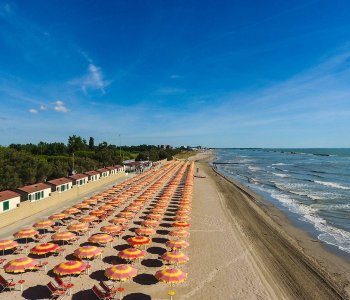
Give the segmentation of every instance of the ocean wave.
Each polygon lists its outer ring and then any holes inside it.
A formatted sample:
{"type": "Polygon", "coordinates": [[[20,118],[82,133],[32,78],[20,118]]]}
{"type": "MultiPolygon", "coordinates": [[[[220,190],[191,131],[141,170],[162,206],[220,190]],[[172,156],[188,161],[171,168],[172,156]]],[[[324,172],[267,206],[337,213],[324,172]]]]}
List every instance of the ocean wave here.
{"type": "Polygon", "coordinates": [[[255,172],[263,169],[260,169],[262,168],[252,166],[248,166],[248,169],[251,171],[255,172]]]}
{"type": "Polygon", "coordinates": [[[291,177],[289,175],[285,174],[275,173],[271,173],[274,174],[276,176],[286,178],[291,177]]]}
{"type": "Polygon", "coordinates": [[[328,244],[335,246],[343,251],[350,253],[350,232],[337,228],[328,224],[326,220],[317,215],[318,209],[310,206],[305,205],[287,195],[281,193],[273,190],[261,189],[269,193],[272,197],[278,201],[290,211],[299,215],[301,220],[311,223],[314,227],[320,234],[318,235],[318,239],[328,244]]]}
{"type": "Polygon", "coordinates": [[[291,165],[293,164],[281,163],[273,163],[272,165],[282,166],[283,165],[291,165]]]}
{"type": "Polygon", "coordinates": [[[337,183],[331,182],[319,181],[315,180],[314,182],[325,186],[330,187],[346,190],[350,190],[350,187],[344,186],[337,183]]]}

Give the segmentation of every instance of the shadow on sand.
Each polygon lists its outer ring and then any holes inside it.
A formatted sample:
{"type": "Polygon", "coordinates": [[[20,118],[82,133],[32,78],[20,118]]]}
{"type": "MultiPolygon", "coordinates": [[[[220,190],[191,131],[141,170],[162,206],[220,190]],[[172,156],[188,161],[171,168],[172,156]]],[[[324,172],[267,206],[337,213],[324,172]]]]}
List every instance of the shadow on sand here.
{"type": "Polygon", "coordinates": [[[154,284],[158,283],[158,281],[155,277],[154,275],[150,274],[142,273],[133,278],[133,281],[139,284],[144,285],[154,285],[154,284]]]}
{"type": "Polygon", "coordinates": [[[123,296],[123,300],[151,300],[151,296],[148,295],[143,293],[132,293],[130,294],[129,294],[124,297],[123,296]]]}
{"type": "MultiPolygon", "coordinates": [[[[35,300],[38,299],[49,299],[50,297],[50,292],[47,286],[43,285],[36,285],[38,286],[29,287],[29,288],[24,290],[22,294],[22,297],[25,299],[35,300]]],[[[11,294],[8,294],[8,299],[12,299],[11,296],[11,294]]],[[[5,299],[6,298],[5,293],[2,295],[4,298],[5,299]]]]}

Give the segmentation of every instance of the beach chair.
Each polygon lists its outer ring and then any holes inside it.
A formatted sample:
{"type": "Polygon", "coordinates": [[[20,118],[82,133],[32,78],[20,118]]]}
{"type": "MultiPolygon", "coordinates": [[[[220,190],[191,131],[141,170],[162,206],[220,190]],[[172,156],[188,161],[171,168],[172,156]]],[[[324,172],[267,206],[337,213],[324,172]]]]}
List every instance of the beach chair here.
{"type": "Polygon", "coordinates": [[[4,291],[5,289],[9,289],[11,290],[15,288],[16,284],[17,283],[13,282],[13,279],[7,279],[7,281],[4,277],[3,278],[1,274],[0,276],[0,285],[1,289],[0,292],[4,291]]]}
{"type": "Polygon", "coordinates": [[[54,299],[59,300],[63,299],[64,297],[68,295],[68,291],[64,290],[62,290],[57,287],[50,281],[47,285],[47,286],[50,291],[51,295],[50,299],[54,299]]]}
{"type": "Polygon", "coordinates": [[[114,297],[113,295],[107,292],[104,292],[100,290],[99,289],[95,284],[92,289],[92,290],[94,293],[98,298],[98,299],[102,300],[106,300],[113,299],[114,297]]]}
{"type": "Polygon", "coordinates": [[[106,293],[114,294],[117,293],[118,289],[113,287],[108,286],[105,282],[101,281],[100,280],[99,284],[106,293]]]}
{"type": "Polygon", "coordinates": [[[58,284],[58,289],[63,290],[67,290],[69,286],[69,283],[65,283],[59,276],[54,276],[54,281],[55,279],[56,284],[58,284]]]}

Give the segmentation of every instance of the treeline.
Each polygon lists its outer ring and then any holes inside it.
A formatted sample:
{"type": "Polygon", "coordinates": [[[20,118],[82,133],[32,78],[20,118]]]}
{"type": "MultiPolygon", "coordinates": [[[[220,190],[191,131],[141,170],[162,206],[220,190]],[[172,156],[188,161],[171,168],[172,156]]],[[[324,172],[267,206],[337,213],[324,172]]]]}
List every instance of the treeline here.
{"type": "Polygon", "coordinates": [[[26,185],[67,176],[71,175],[73,171],[79,173],[112,165],[122,164],[123,160],[131,159],[156,161],[162,159],[166,159],[171,160],[173,155],[179,153],[182,149],[170,149],[162,150],[153,145],[127,146],[118,146],[103,142],[96,145],[93,137],[90,137],[88,141],[79,136],[73,135],[68,138],[67,144],[55,142],[51,143],[41,142],[37,144],[12,144],[7,147],[0,147],[0,190],[17,188],[26,185]]]}

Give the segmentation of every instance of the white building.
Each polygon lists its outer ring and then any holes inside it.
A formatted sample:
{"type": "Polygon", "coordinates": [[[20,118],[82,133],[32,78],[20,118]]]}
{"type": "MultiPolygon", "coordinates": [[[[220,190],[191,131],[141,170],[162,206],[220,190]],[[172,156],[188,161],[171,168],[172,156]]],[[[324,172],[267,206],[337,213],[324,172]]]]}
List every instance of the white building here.
{"type": "Polygon", "coordinates": [[[17,207],[20,202],[20,194],[17,193],[10,190],[7,190],[0,192],[0,213],[2,213],[13,209],[17,207]]]}
{"type": "Polygon", "coordinates": [[[75,174],[67,177],[73,180],[73,185],[79,186],[86,185],[84,184],[88,183],[88,175],[80,173],[79,174],[75,174]]]}
{"type": "Polygon", "coordinates": [[[110,170],[106,168],[100,168],[102,169],[98,169],[97,172],[98,172],[102,175],[99,176],[102,178],[108,177],[110,173],[110,170]]]}
{"type": "Polygon", "coordinates": [[[93,170],[93,171],[84,172],[84,174],[88,175],[88,179],[90,183],[90,181],[95,181],[100,179],[100,173],[96,171],[93,170]]]}
{"type": "Polygon", "coordinates": [[[73,185],[73,180],[69,178],[63,177],[61,178],[60,178],[48,181],[47,183],[52,186],[52,191],[54,192],[56,191],[60,193],[71,189],[73,185]]]}
{"type": "Polygon", "coordinates": [[[21,195],[21,201],[26,201],[28,200],[32,202],[36,201],[41,200],[50,196],[51,190],[51,185],[50,185],[43,183],[39,183],[31,185],[30,185],[19,188],[17,190],[21,195]]]}

